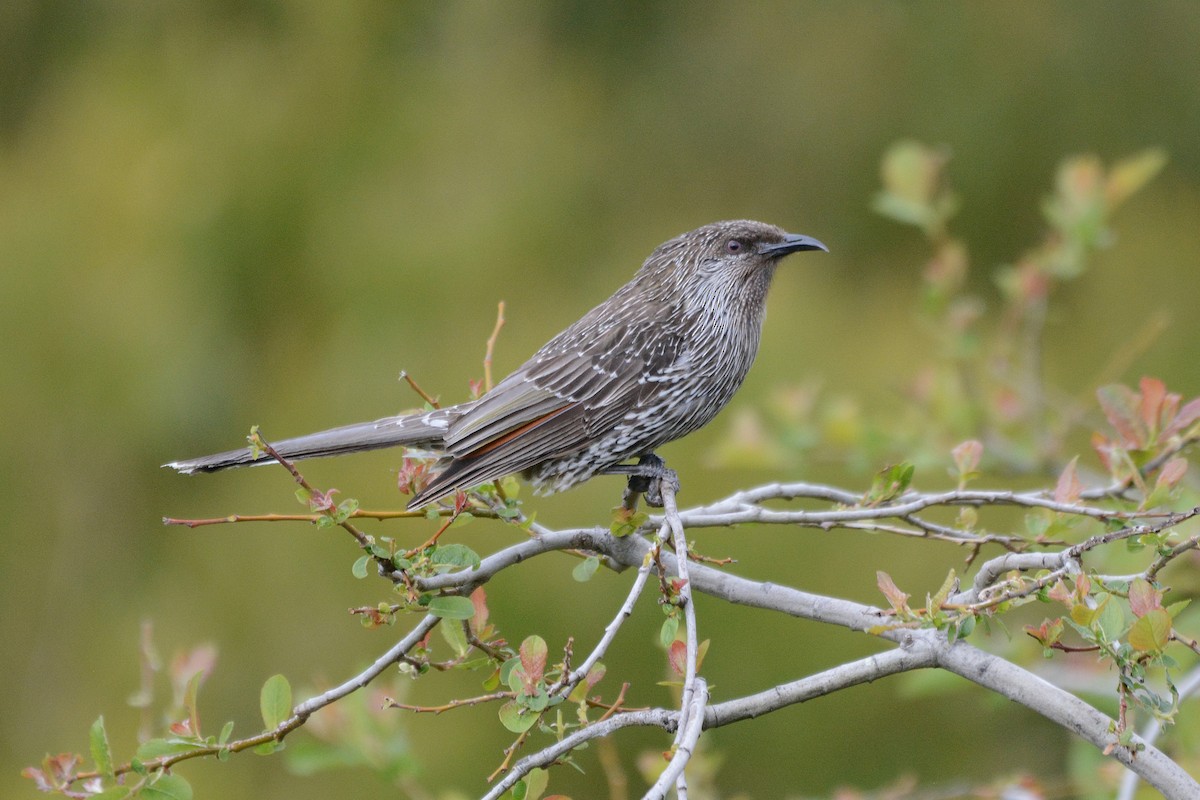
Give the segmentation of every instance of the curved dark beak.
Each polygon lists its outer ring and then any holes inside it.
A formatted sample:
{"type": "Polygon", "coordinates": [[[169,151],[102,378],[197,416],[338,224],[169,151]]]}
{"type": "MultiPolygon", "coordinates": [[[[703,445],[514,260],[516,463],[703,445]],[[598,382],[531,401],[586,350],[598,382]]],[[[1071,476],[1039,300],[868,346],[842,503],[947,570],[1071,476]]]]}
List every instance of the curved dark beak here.
{"type": "Polygon", "coordinates": [[[776,257],[780,257],[793,253],[801,251],[818,250],[828,252],[828,248],[821,242],[813,237],[797,234],[786,234],[782,242],[761,246],[760,254],[776,257]]]}

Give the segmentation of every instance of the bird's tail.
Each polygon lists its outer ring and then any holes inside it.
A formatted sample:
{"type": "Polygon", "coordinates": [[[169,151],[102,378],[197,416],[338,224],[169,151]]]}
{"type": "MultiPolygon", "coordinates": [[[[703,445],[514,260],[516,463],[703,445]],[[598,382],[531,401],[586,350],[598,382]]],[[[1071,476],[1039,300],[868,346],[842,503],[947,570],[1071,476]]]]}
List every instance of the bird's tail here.
{"type": "MultiPolygon", "coordinates": [[[[399,445],[406,445],[440,450],[443,446],[443,438],[456,410],[452,407],[422,413],[384,418],[376,421],[349,425],[270,443],[273,449],[286,459],[295,460],[359,452],[399,445]]],[[[256,453],[249,447],[187,460],[171,462],[164,465],[185,474],[219,471],[228,468],[270,462],[273,457],[261,452],[256,453]]]]}

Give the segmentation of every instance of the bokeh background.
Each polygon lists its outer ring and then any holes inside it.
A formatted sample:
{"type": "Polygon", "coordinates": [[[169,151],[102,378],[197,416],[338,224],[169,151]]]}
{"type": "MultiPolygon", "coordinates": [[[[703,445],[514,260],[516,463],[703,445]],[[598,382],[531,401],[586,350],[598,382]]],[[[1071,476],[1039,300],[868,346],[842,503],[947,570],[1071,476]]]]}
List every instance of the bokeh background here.
{"type": "MultiPolygon", "coordinates": [[[[1047,365],[1057,386],[1086,389],[1117,349],[1157,316],[1169,324],[1122,379],[1153,373],[1190,398],[1199,393],[1200,197],[1200,10],[1192,3],[707,3],[635,5],[593,3],[63,2],[12,0],[0,8],[0,526],[0,796],[33,796],[18,768],[58,750],[87,751],[87,725],[104,712],[118,757],[131,754],[139,717],[125,702],[138,685],[138,630],[151,619],[161,654],[212,641],[221,654],[200,701],[208,729],[234,718],[242,735],[256,727],[258,686],[276,671],[302,686],[343,679],[387,647],[397,630],[364,631],[344,610],[386,597],[376,582],[354,580],[349,539],[301,525],[164,529],[159,517],[296,510],[289,481],[274,469],[186,479],[158,468],[164,461],[237,445],[254,422],[273,438],[391,413],[415,402],[396,376],[404,368],[447,401],[465,398],[501,298],[509,310],[495,359],[501,374],[623,282],[659,241],[717,218],[758,217],[823,239],[832,254],[795,257],[776,278],[760,360],[735,406],[761,406],[773,386],[810,379],[885,410],[928,347],[912,318],[925,246],[917,234],[870,212],[881,153],[904,136],[947,146],[963,207],[954,227],[971,245],[978,292],[994,296],[989,273],[1040,238],[1040,203],[1063,156],[1092,151],[1108,161],[1153,145],[1166,149],[1170,165],[1116,220],[1117,245],[1057,299],[1048,331],[1047,365]]],[[[823,796],[839,785],[877,786],[909,773],[931,783],[1067,770],[1071,752],[1065,732],[972,691],[928,697],[889,680],[712,734],[727,797],[823,796]]],[[[697,534],[707,553],[735,556],[744,574],[878,603],[874,570],[934,588],[961,552],[870,537],[749,528],[697,534]]],[[[870,651],[866,638],[707,603],[700,610],[712,647],[705,668],[719,695],[742,694],[870,651]]],[[[513,642],[539,632],[555,651],[570,634],[589,647],[615,609],[629,577],[602,574],[578,586],[566,556],[531,565],[491,585],[493,618],[513,642]]],[[[508,739],[490,707],[406,720],[418,783],[433,797],[480,794],[508,739]]],[[[296,778],[279,758],[240,757],[225,765],[194,763],[183,770],[203,797],[396,796],[366,769],[296,778]]],[[[783,472],[722,468],[709,458],[732,426],[729,411],[708,429],[666,450],[692,503],[767,479],[843,480],[835,468],[783,472]]],[[[645,604],[606,661],[649,702],[664,701],[657,611],[645,604]]],[[[392,457],[385,453],[312,464],[309,477],[375,508],[397,506],[392,457]]],[[[566,496],[534,501],[539,521],[558,526],[602,522],[619,486],[601,479],[566,496]]],[[[479,674],[432,676],[402,688],[410,702],[437,702],[477,691],[479,674]]],[[[601,795],[601,771],[585,753],[586,776],[560,770],[553,787],[582,798],[601,795]]],[[[461,535],[481,552],[512,540],[513,530],[478,521],[461,535]]],[[[635,757],[665,740],[630,734],[619,750],[636,788],[635,757]]],[[[370,527],[418,542],[424,527],[370,527]]]]}

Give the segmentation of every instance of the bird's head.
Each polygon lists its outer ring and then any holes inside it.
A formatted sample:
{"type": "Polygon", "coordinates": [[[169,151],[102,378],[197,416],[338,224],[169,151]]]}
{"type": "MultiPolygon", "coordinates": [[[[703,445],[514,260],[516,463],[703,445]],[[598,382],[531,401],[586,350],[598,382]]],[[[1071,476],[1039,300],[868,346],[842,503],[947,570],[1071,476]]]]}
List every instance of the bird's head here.
{"type": "Polygon", "coordinates": [[[713,223],[681,235],[663,244],[654,251],[643,266],[643,271],[657,279],[674,283],[677,290],[696,292],[698,301],[709,301],[720,296],[758,305],[762,303],[776,266],[788,254],[808,250],[828,251],[826,246],[812,237],[789,233],[776,226],[752,220],[733,220],[713,223]]]}

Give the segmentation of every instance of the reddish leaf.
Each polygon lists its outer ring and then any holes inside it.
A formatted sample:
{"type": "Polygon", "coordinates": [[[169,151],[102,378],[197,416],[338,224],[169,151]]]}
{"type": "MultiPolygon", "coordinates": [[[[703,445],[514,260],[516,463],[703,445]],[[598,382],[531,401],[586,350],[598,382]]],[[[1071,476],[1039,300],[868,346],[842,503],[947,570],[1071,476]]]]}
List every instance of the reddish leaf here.
{"type": "Polygon", "coordinates": [[[1161,468],[1155,485],[1169,489],[1173,488],[1182,480],[1188,469],[1189,463],[1185,458],[1177,457],[1170,460],[1161,468]]]}
{"type": "Polygon", "coordinates": [[[1141,420],[1147,430],[1157,431],[1160,418],[1160,411],[1167,396],[1165,384],[1159,379],[1148,377],[1142,377],[1139,384],[1141,394],[1139,408],[1141,420]]]}
{"type": "Polygon", "coordinates": [[[1061,577],[1051,588],[1047,594],[1050,599],[1068,606],[1072,605],[1074,600],[1072,593],[1067,588],[1061,577]]]}
{"type": "Polygon", "coordinates": [[[177,692],[182,695],[188,681],[197,673],[202,673],[201,682],[207,679],[214,669],[217,656],[217,648],[211,644],[205,644],[196,647],[189,651],[182,651],[176,654],[172,660],[169,670],[172,682],[177,692]]]}
{"type": "Polygon", "coordinates": [[[1122,385],[1111,385],[1102,387],[1097,390],[1098,401],[1108,421],[1121,437],[1125,446],[1129,448],[1142,448],[1146,443],[1146,430],[1136,409],[1139,399],[1129,388],[1122,385]]]}
{"type": "Polygon", "coordinates": [[[907,602],[910,595],[900,590],[889,575],[885,572],[881,571],[877,571],[877,585],[880,590],[888,600],[896,612],[903,612],[908,609],[907,602]]]}
{"type": "Polygon", "coordinates": [[[601,663],[597,663],[590,668],[584,680],[584,681],[589,688],[593,687],[603,678],[606,673],[606,669],[605,665],[601,663]]]}
{"type": "Polygon", "coordinates": [[[1078,456],[1075,456],[1065,467],[1058,479],[1054,494],[1055,501],[1060,503],[1069,504],[1076,502],[1079,498],[1082,487],[1077,475],[1077,468],[1078,456]]]}
{"type": "Polygon", "coordinates": [[[310,495],[308,502],[310,509],[315,512],[331,510],[334,506],[334,495],[341,491],[335,488],[332,488],[325,492],[317,491],[313,491],[310,495]]]}
{"type": "Polygon", "coordinates": [[[1188,403],[1176,414],[1174,418],[1166,427],[1162,436],[1167,437],[1178,434],[1182,432],[1198,420],[1200,420],[1200,398],[1196,398],[1188,403]]]}
{"type": "Polygon", "coordinates": [[[1131,583],[1128,594],[1130,607],[1135,617],[1142,617],[1150,611],[1156,609],[1162,609],[1163,592],[1154,588],[1150,583],[1141,578],[1137,578],[1131,583]]]}
{"type": "Polygon", "coordinates": [[[520,647],[520,661],[525,673],[527,687],[531,688],[537,684],[543,677],[546,665],[548,649],[545,641],[540,636],[535,635],[525,638],[520,647]]]}
{"type": "Polygon", "coordinates": [[[22,770],[22,775],[35,781],[39,790],[47,792],[53,792],[65,787],[73,780],[78,766],[81,760],[80,756],[72,753],[61,753],[55,756],[46,755],[43,760],[40,769],[29,767],[22,770]]]}
{"type": "Polygon", "coordinates": [[[397,484],[399,489],[403,494],[412,495],[421,491],[429,481],[430,462],[426,460],[406,457],[403,460],[397,476],[397,484]]]}
{"type": "Polygon", "coordinates": [[[1105,470],[1112,474],[1113,472],[1113,462],[1112,458],[1113,444],[1109,439],[1098,432],[1094,432],[1091,438],[1092,446],[1105,470]]]}
{"type": "Polygon", "coordinates": [[[470,594],[470,599],[475,608],[475,613],[470,622],[471,631],[478,635],[486,626],[489,616],[486,593],[483,586],[479,586],[470,594]]]}
{"type": "Polygon", "coordinates": [[[1049,647],[1057,643],[1060,639],[1065,627],[1062,618],[1057,618],[1053,620],[1044,620],[1042,624],[1036,628],[1032,626],[1025,626],[1024,629],[1027,634],[1034,638],[1045,647],[1049,647]]]}
{"type": "Polygon", "coordinates": [[[670,667],[675,674],[680,676],[684,676],[686,671],[686,643],[679,640],[672,642],[668,649],[668,658],[670,667]]]}

